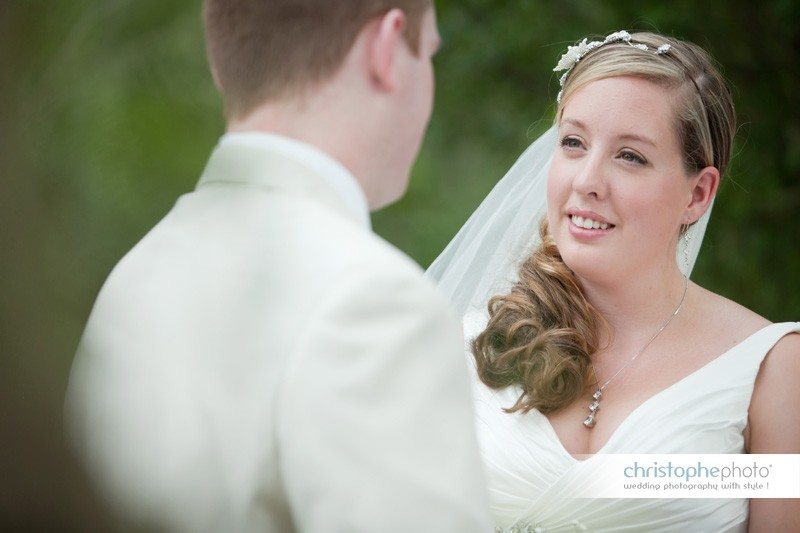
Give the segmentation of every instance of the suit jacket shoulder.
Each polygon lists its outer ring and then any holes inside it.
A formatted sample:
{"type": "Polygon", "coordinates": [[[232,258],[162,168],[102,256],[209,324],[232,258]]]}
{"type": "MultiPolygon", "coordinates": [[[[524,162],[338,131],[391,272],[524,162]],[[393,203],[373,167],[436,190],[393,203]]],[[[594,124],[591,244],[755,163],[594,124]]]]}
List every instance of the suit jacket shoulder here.
{"type": "Polygon", "coordinates": [[[481,511],[486,508],[458,330],[443,301],[411,260],[351,219],[307,176],[307,183],[286,176],[284,187],[265,180],[213,180],[181,198],[167,216],[119,262],[98,296],[75,359],[67,399],[67,423],[71,439],[99,485],[124,515],[158,527],[197,531],[228,530],[289,531],[298,525],[309,530],[373,530],[377,520],[396,525],[385,530],[475,530],[486,525],[481,511]]]}

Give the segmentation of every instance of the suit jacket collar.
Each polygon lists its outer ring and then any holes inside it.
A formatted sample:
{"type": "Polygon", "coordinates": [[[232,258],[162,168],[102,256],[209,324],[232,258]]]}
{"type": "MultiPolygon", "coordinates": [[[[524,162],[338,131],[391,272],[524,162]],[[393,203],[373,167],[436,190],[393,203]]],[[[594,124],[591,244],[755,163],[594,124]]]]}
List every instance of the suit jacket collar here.
{"type": "Polygon", "coordinates": [[[369,213],[364,195],[354,177],[330,157],[312,146],[280,136],[256,133],[225,135],[214,150],[198,184],[198,188],[214,183],[233,183],[260,187],[277,193],[303,197],[320,203],[370,230],[369,213]]]}

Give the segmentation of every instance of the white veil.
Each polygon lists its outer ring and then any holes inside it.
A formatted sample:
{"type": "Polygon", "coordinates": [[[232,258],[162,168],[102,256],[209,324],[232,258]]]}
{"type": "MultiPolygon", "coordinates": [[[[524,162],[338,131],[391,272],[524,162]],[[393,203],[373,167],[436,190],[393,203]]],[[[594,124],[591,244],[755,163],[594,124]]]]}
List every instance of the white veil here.
{"type": "MultiPolygon", "coordinates": [[[[553,126],[529,146],[489,194],[427,270],[425,275],[435,281],[461,317],[471,310],[484,311],[491,296],[507,293],[515,280],[518,266],[539,243],[538,225],[546,213],[546,190],[549,167],[557,142],[557,127],[553,126]]],[[[711,212],[710,208],[689,230],[688,271],[684,272],[688,277],[696,260],[711,212]]],[[[676,260],[684,271],[683,249],[676,250],[676,260]]]]}

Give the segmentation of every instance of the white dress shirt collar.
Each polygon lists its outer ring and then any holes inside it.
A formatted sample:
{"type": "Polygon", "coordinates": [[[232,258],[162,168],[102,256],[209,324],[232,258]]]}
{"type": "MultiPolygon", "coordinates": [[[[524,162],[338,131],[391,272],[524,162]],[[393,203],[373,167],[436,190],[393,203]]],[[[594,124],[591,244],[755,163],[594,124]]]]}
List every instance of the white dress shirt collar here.
{"type": "Polygon", "coordinates": [[[371,224],[367,199],[360,185],[355,178],[343,165],[321,150],[307,143],[279,135],[261,132],[230,132],[223,135],[219,142],[219,146],[230,145],[236,145],[253,147],[268,150],[288,158],[308,168],[325,180],[340,196],[349,209],[366,228],[371,229],[371,224]]]}

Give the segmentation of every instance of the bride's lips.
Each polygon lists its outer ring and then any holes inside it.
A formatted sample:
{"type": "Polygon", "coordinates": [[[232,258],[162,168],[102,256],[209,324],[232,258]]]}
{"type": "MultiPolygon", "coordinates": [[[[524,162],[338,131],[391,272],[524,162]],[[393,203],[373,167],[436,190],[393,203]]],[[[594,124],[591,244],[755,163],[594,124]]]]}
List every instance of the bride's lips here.
{"type": "Polygon", "coordinates": [[[568,222],[570,234],[579,239],[592,239],[604,236],[612,232],[616,226],[604,217],[592,211],[587,211],[575,209],[569,209],[567,213],[568,222]]]}

